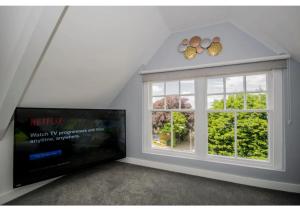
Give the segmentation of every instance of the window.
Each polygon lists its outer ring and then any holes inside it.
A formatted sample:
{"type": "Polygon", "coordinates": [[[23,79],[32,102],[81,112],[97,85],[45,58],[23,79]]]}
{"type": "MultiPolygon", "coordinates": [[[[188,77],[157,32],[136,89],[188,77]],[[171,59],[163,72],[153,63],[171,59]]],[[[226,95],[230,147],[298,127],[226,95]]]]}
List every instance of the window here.
{"type": "Polygon", "coordinates": [[[152,118],[152,148],[163,149],[192,152],[194,151],[194,121],[195,99],[194,92],[195,94],[194,80],[182,80],[180,81],[172,81],[152,83],[151,86],[152,96],[152,102],[150,107],[152,118]]]}
{"type": "Polygon", "coordinates": [[[207,78],[207,102],[208,130],[208,154],[262,160],[268,160],[269,143],[268,132],[268,121],[267,98],[268,95],[266,83],[266,74],[261,74],[259,75],[232,76],[228,77],[212,78],[207,78]]]}
{"type": "Polygon", "coordinates": [[[202,160],[254,167],[283,170],[283,148],[282,103],[282,71],[275,70],[261,73],[226,75],[220,75],[212,77],[202,77],[185,80],[150,82],[145,82],[144,143],[143,152],[179,157],[183,157],[202,160]]]}

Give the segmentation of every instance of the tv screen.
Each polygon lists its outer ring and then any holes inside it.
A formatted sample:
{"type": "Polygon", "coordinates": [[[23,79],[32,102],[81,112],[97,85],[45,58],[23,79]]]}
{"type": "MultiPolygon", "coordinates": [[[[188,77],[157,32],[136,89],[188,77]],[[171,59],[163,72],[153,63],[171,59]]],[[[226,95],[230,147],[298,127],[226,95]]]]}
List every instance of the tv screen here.
{"type": "Polygon", "coordinates": [[[17,108],[15,112],[14,131],[14,187],[19,187],[24,185],[70,173],[75,170],[109,160],[123,159],[126,155],[125,110],[71,109],[26,108],[17,108]]]}

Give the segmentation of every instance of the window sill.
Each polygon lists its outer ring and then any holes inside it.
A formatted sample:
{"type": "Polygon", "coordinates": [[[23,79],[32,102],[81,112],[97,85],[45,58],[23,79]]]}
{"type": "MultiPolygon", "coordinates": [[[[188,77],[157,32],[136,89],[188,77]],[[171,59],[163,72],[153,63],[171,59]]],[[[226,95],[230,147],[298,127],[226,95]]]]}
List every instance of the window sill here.
{"type": "Polygon", "coordinates": [[[202,161],[206,162],[217,163],[234,166],[239,166],[249,168],[259,169],[263,169],[275,171],[285,172],[285,168],[277,168],[270,162],[261,160],[253,160],[241,158],[234,158],[221,156],[213,155],[208,155],[204,158],[202,158],[194,152],[181,152],[173,150],[166,150],[156,149],[150,148],[152,149],[147,149],[143,150],[144,155],[145,154],[158,155],[162,156],[178,158],[183,159],[189,159],[202,161]]]}
{"type": "Polygon", "coordinates": [[[246,167],[250,168],[263,169],[276,171],[280,171],[284,172],[285,170],[286,169],[275,167],[274,164],[269,161],[259,160],[255,160],[243,158],[238,158],[221,156],[213,155],[207,155],[204,161],[218,163],[233,165],[238,166],[246,167]]]}
{"type": "Polygon", "coordinates": [[[158,155],[171,157],[178,158],[190,159],[199,160],[199,157],[194,153],[196,152],[181,152],[174,150],[168,150],[160,149],[150,148],[152,149],[147,149],[143,150],[143,153],[148,154],[158,155]]]}

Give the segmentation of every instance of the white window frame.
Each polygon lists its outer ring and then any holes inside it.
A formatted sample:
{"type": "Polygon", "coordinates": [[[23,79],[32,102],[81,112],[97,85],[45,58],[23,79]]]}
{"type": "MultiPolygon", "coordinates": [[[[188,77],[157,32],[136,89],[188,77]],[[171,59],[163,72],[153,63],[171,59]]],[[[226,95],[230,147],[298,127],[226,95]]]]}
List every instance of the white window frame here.
{"type": "Polygon", "coordinates": [[[263,73],[267,73],[267,97],[268,123],[269,137],[268,135],[269,147],[268,160],[257,160],[244,158],[213,155],[208,154],[207,111],[206,107],[207,103],[207,87],[206,85],[207,79],[212,77],[204,77],[188,79],[183,80],[195,80],[195,124],[195,152],[183,152],[172,150],[152,148],[152,122],[151,110],[149,107],[152,101],[151,96],[151,82],[145,82],[143,88],[143,134],[142,151],[143,153],[167,156],[190,159],[234,165],[256,168],[271,169],[281,171],[285,171],[285,154],[283,118],[283,79],[282,70],[273,70],[266,72],[243,73],[237,74],[216,76],[216,78],[232,76],[236,76],[255,75],[263,73]]]}
{"type": "MultiPolygon", "coordinates": [[[[192,94],[181,94],[181,85],[180,81],[193,80],[195,81],[195,79],[186,79],[182,80],[171,80],[167,82],[178,81],[179,81],[179,95],[178,93],[179,101],[179,108],[177,109],[167,109],[166,96],[166,84],[164,84],[164,95],[160,95],[165,98],[165,104],[164,109],[153,109],[152,106],[152,97],[158,97],[156,96],[152,96],[152,94],[151,83],[144,83],[144,111],[146,111],[147,112],[143,112],[144,118],[143,116],[144,121],[143,122],[146,127],[142,127],[144,128],[144,140],[149,140],[147,141],[143,141],[143,152],[154,154],[168,155],[171,156],[189,158],[196,158],[195,153],[196,152],[177,151],[179,150],[173,149],[165,149],[153,148],[152,145],[152,113],[153,111],[158,112],[170,112],[171,114],[171,123],[172,121],[172,112],[193,112],[195,116],[196,114],[196,86],[194,89],[194,93],[192,94]],[[182,96],[194,96],[195,103],[194,108],[190,109],[181,109],[181,102],[180,97],[182,96]]],[[[166,81],[156,81],[153,83],[161,83],[166,81]]],[[[194,148],[196,148],[196,146],[197,140],[194,140],[194,144],[195,144],[194,148]]],[[[171,135],[172,140],[173,139],[173,135],[171,135]]],[[[195,127],[196,129],[196,124],[195,127]]],[[[171,132],[172,134],[172,129],[171,132]]]]}

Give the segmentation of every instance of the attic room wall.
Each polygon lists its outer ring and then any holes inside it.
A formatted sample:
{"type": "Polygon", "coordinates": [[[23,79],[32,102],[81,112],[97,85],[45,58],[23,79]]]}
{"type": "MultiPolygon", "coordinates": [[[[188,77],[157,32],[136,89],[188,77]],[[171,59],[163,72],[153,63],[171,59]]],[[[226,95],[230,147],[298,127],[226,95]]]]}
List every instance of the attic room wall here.
{"type": "MultiPolygon", "coordinates": [[[[1,29],[0,44],[1,48],[0,49],[0,106],[1,106],[10,84],[16,71],[16,65],[18,65],[18,61],[22,58],[23,53],[30,39],[32,31],[28,31],[24,28],[26,24],[28,19],[32,13],[39,13],[40,7],[0,7],[0,21],[1,29]]],[[[13,124],[10,125],[4,137],[0,141],[0,195],[11,190],[12,184],[12,174],[10,168],[13,164],[13,124]]],[[[36,21],[31,19],[32,23],[36,21]]]]}
{"type": "MultiPolygon", "coordinates": [[[[143,86],[141,77],[137,71],[111,105],[112,108],[121,109],[126,109],[127,115],[127,156],[137,158],[184,166],[221,172],[243,176],[285,182],[300,183],[300,171],[298,162],[300,159],[299,151],[300,147],[299,136],[300,138],[299,130],[300,116],[297,110],[300,105],[300,96],[297,92],[300,88],[299,79],[300,81],[300,64],[293,60],[290,61],[291,74],[291,81],[287,81],[287,71],[284,72],[284,96],[287,97],[287,86],[291,82],[292,96],[292,104],[291,109],[293,120],[291,125],[287,125],[287,119],[285,121],[286,135],[286,172],[267,170],[224,164],[188,159],[148,154],[142,153],[142,104],[143,96],[142,92],[143,86]]],[[[189,61],[184,60],[182,55],[176,52],[176,47],[181,39],[195,34],[194,30],[184,33],[174,34],[169,38],[152,59],[146,69],[150,67],[155,69],[179,66],[190,65],[189,61]],[[174,43],[172,47],[170,43],[174,43]],[[166,53],[164,57],[163,51],[166,53]],[[171,54],[169,56],[167,52],[171,54]]],[[[244,58],[270,56],[275,54],[262,45],[252,38],[248,36],[239,39],[229,38],[235,45],[240,47],[249,46],[257,46],[250,52],[242,49],[238,50],[230,48],[231,44],[222,36],[228,34],[235,35],[228,32],[220,32],[213,35],[219,35],[223,41],[224,50],[222,58],[222,61],[234,60],[244,58]],[[235,43],[246,39],[248,43],[235,43]]],[[[196,59],[190,63],[194,65],[198,63],[206,63],[205,59],[199,60],[196,59]]],[[[287,118],[288,108],[288,102],[284,100],[285,104],[285,117],[287,118]]],[[[207,62],[214,62],[214,59],[220,61],[220,57],[213,57],[207,62]]],[[[237,34],[239,36],[244,33],[241,32],[237,34]]],[[[226,31],[226,28],[221,27],[226,31]]],[[[232,29],[228,29],[232,32],[232,29]]]]}
{"type": "MultiPolygon", "coordinates": [[[[40,64],[31,79],[30,83],[18,105],[22,107],[89,108],[107,108],[111,102],[139,67],[149,61],[154,53],[169,35],[169,30],[165,25],[156,7],[76,7],[70,6],[66,11],[50,43],[40,64]]],[[[16,189],[12,189],[13,177],[13,123],[11,123],[2,140],[0,138],[0,204],[4,201],[19,194],[37,187],[43,183],[26,186],[16,189]]],[[[4,31],[1,31],[0,44],[11,41],[9,37],[12,32],[22,36],[18,31],[26,21],[25,16],[28,7],[16,8],[15,12],[6,10],[6,8],[0,7],[0,23],[8,34],[3,38],[4,31]],[[15,14],[15,21],[10,20],[15,14]]],[[[9,76],[3,73],[5,69],[0,62],[0,107],[3,82],[9,81],[9,76]]],[[[9,57],[9,55],[2,56],[11,47],[2,45],[7,48],[0,48],[0,59],[9,57]]],[[[40,21],[38,29],[49,28],[51,24],[40,21]]],[[[41,41],[39,36],[31,43],[39,45],[41,41]]],[[[17,86],[10,84],[10,88],[14,91],[17,86]]],[[[46,7],[46,11],[55,7],[46,7]]],[[[26,23],[33,23],[32,19],[26,23]]],[[[9,106],[12,110],[15,106],[9,106]]],[[[13,77],[13,72],[9,72],[13,77]]],[[[23,65],[20,69],[24,70],[23,65]]]]}
{"type": "Polygon", "coordinates": [[[47,47],[48,41],[51,40],[51,36],[55,33],[55,29],[64,13],[64,7],[57,6],[48,8],[42,7],[0,7],[0,21],[2,28],[0,38],[0,46],[3,46],[0,51],[1,62],[0,67],[0,117],[1,121],[0,138],[0,205],[4,202],[9,194],[16,196],[38,186],[38,184],[19,189],[18,193],[12,189],[13,175],[13,121],[11,121],[15,107],[17,106],[32,75],[38,65],[39,61],[47,47]]]}
{"type": "Polygon", "coordinates": [[[158,12],[157,8],[153,7],[128,7],[112,6],[104,7],[90,6],[84,7],[70,6],[54,38],[53,39],[45,57],[41,63],[40,67],[34,76],[19,106],[28,107],[68,107],[87,108],[105,108],[109,105],[129,79],[140,66],[147,63],[169,34],[169,32],[158,12]]]}
{"type": "MultiPolygon", "coordinates": [[[[31,31],[25,34],[24,29],[26,22],[34,10],[33,7],[23,7],[25,8],[17,7],[0,7],[0,23],[1,27],[0,46],[1,46],[0,51],[0,104],[5,96],[5,90],[7,90],[10,83],[15,72],[11,70],[16,69],[11,66],[17,64],[11,64],[11,61],[18,61],[22,55],[22,53],[27,44],[26,40],[30,38],[31,31]],[[21,42],[23,38],[25,41],[21,42]]],[[[35,11],[37,11],[41,8],[36,8],[35,11]]]]}
{"type": "MultiPolygon", "coordinates": [[[[299,153],[300,145],[299,139],[300,135],[299,129],[300,117],[298,110],[300,106],[300,96],[296,91],[300,89],[300,85],[298,82],[300,79],[300,64],[294,61],[293,62],[294,64],[291,70],[292,98],[292,124],[287,126],[287,114],[286,116],[285,124],[286,130],[286,172],[283,172],[243,167],[231,165],[227,165],[209,162],[187,159],[164,156],[146,154],[142,153],[142,84],[142,80],[137,71],[136,73],[127,84],[118,97],[112,102],[111,107],[117,109],[126,109],[127,115],[127,119],[126,123],[127,127],[127,156],[137,158],[185,166],[222,172],[232,174],[263,179],[279,181],[283,182],[300,183],[300,174],[299,163],[300,157],[299,153]]],[[[285,71],[284,79],[285,93],[287,85],[286,73],[285,71]]],[[[285,115],[288,111],[288,105],[285,101],[285,115]]]]}
{"type": "Polygon", "coordinates": [[[152,58],[145,68],[147,70],[170,68],[188,67],[197,65],[202,64],[207,64],[220,62],[263,57],[276,55],[273,51],[244,32],[240,30],[235,26],[228,22],[219,24],[213,25],[201,28],[197,28],[186,31],[175,33],[171,35],[152,58]],[[208,38],[212,39],[213,37],[218,36],[221,38],[221,42],[224,50],[221,54],[215,57],[212,57],[205,53],[203,53],[192,60],[183,59],[183,54],[178,53],[177,48],[181,41],[185,38],[189,39],[197,34],[202,38],[208,38]]]}

